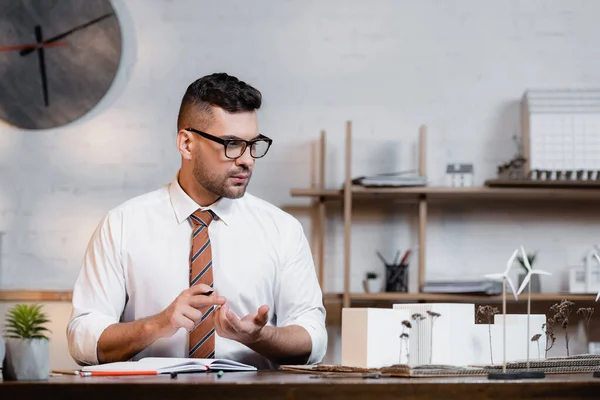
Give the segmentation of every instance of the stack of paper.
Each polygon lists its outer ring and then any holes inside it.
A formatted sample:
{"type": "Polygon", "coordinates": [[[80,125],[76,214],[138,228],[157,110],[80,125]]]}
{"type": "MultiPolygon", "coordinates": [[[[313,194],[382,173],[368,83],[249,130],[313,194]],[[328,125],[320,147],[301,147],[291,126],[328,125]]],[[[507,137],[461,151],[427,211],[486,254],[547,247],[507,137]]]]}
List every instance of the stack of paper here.
{"type": "Polygon", "coordinates": [[[493,295],[497,295],[502,293],[502,283],[498,281],[482,280],[484,281],[427,281],[423,288],[423,292],[428,293],[454,293],[458,294],[463,293],[493,295]]]}
{"type": "Polygon", "coordinates": [[[401,173],[395,173],[383,174],[368,176],[362,176],[354,179],[352,183],[356,185],[369,186],[385,186],[396,187],[419,186],[424,186],[428,183],[426,177],[418,175],[401,173]]]}

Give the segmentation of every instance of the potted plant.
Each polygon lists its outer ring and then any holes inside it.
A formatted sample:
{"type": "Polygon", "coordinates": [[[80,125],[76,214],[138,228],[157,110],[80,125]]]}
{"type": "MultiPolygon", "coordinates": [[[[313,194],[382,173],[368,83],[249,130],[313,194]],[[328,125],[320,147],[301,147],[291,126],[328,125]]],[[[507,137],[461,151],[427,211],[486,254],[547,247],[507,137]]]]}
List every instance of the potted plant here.
{"type": "Polygon", "coordinates": [[[380,277],[376,272],[367,272],[363,284],[366,293],[377,293],[383,291],[383,281],[380,277]]]}
{"type": "Polygon", "coordinates": [[[5,345],[4,340],[0,335],[0,367],[3,365],[5,356],[5,345]]]}
{"type": "MultiPolygon", "coordinates": [[[[540,275],[536,274],[532,274],[529,283],[531,286],[531,293],[541,293],[540,275]]],[[[520,287],[528,271],[525,266],[525,263],[522,256],[518,256],[517,259],[522,268],[523,272],[519,274],[518,279],[518,286],[520,287]]],[[[537,256],[537,252],[535,253],[531,253],[527,254],[527,258],[530,266],[533,270],[535,261],[537,256]]]]}
{"type": "Polygon", "coordinates": [[[49,363],[49,340],[45,333],[50,331],[45,326],[49,321],[39,305],[32,305],[18,304],[8,312],[5,323],[6,341],[6,355],[3,367],[3,379],[8,380],[48,380],[50,370],[49,363]]]}

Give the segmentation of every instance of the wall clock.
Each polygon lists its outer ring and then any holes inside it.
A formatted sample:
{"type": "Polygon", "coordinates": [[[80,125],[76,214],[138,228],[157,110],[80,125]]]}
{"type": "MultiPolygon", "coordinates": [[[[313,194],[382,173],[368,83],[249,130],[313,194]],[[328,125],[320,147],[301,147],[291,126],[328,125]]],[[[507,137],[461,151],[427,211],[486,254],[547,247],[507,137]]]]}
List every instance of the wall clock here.
{"type": "Polygon", "coordinates": [[[121,55],[121,30],[117,16],[109,0],[0,0],[0,119],[23,129],[47,129],[63,125],[75,120],[90,111],[103,97],[111,86],[119,66],[121,55]]]}

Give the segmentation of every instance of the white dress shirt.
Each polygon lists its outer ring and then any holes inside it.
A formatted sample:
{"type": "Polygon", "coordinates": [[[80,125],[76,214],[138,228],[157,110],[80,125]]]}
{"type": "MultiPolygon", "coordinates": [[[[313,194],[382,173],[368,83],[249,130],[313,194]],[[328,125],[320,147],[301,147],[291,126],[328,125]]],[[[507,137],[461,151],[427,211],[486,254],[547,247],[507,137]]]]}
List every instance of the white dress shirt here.
{"type": "MultiPolygon", "coordinates": [[[[157,314],[166,308],[184,290],[189,287],[189,262],[192,228],[188,217],[200,207],[183,191],[176,177],[171,183],[157,190],[132,199],[109,211],[92,235],[73,292],[73,309],[67,332],[70,354],[78,364],[97,364],[97,342],[103,331],[111,324],[132,321],[157,314]]],[[[279,327],[297,325],[307,329],[313,344],[308,364],[321,362],[326,350],[327,340],[322,293],[316,277],[311,253],[301,225],[295,218],[265,201],[248,193],[236,200],[223,198],[209,207],[218,217],[209,225],[213,262],[214,289],[226,298],[231,310],[241,317],[254,312],[264,303],[270,306],[268,325],[279,327]]],[[[235,360],[263,368],[275,368],[275,364],[241,343],[215,335],[215,357],[235,360]]],[[[182,327],[173,337],[158,340],[132,359],[150,356],[167,357],[187,357],[188,333],[182,327]]]]}

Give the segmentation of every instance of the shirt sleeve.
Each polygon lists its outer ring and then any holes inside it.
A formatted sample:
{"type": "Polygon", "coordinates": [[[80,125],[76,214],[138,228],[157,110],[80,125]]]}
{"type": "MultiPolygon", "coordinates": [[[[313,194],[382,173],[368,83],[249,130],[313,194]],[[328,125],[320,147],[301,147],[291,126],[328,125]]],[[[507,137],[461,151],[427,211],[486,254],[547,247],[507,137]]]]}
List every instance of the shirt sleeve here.
{"type": "Polygon", "coordinates": [[[318,282],[309,245],[300,223],[295,220],[289,237],[283,238],[285,243],[283,247],[287,250],[279,277],[278,290],[276,294],[276,306],[277,326],[284,326],[297,325],[306,329],[310,336],[312,343],[312,349],[307,364],[315,364],[321,362],[325,354],[327,346],[327,332],[325,326],[325,309],[323,305],[322,292],[318,282]]]}
{"type": "Polygon", "coordinates": [[[120,254],[121,232],[122,220],[119,214],[109,214],[100,223],[94,232],[87,247],[79,274],[74,285],[71,316],[67,328],[67,336],[69,352],[78,365],[98,364],[97,351],[98,340],[105,329],[112,324],[119,322],[125,304],[126,292],[124,274],[120,254]]]}

